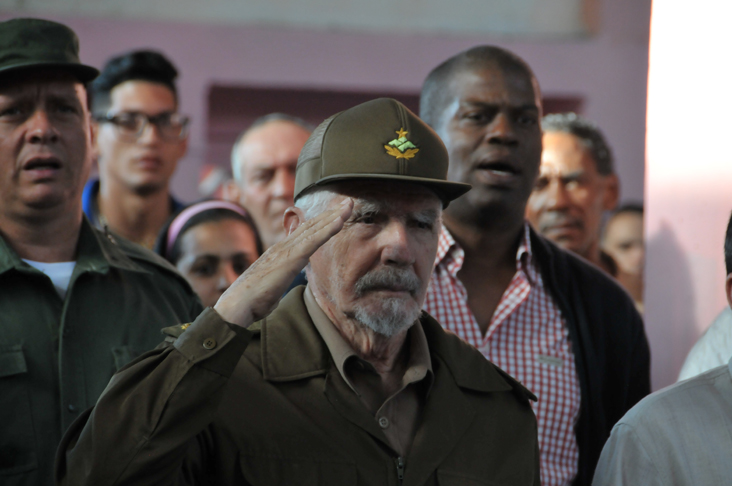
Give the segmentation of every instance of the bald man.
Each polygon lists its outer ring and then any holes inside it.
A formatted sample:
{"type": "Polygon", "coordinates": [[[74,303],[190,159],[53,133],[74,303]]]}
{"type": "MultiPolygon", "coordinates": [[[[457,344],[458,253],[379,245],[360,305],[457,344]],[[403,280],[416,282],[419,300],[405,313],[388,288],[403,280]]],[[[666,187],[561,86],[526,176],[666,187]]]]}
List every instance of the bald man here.
{"type": "Polygon", "coordinates": [[[293,204],[295,169],[299,153],[313,130],[305,121],[289,115],[274,113],[256,120],[251,127],[242,133],[233,146],[231,159],[234,182],[228,186],[224,198],[243,205],[249,212],[257,225],[265,250],[284,238],[283,216],[286,209],[293,204]]]}

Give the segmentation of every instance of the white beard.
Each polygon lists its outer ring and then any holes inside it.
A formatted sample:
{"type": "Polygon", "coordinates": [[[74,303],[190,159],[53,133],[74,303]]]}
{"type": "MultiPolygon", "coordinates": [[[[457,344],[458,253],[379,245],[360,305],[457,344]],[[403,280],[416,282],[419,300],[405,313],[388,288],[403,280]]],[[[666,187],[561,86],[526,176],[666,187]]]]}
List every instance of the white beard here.
{"type": "Polygon", "coordinates": [[[400,298],[380,299],[377,304],[372,306],[368,306],[358,304],[354,307],[353,316],[357,322],[379,334],[388,337],[396,335],[412,326],[419,317],[421,311],[414,301],[406,301],[400,298]]]}

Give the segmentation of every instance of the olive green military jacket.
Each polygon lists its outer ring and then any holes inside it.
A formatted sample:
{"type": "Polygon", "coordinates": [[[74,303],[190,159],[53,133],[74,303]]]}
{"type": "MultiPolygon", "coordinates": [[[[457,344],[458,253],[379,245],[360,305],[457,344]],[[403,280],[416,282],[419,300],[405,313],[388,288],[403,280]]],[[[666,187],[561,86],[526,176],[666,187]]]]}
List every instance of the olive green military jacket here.
{"type": "Polygon", "coordinates": [[[161,340],[160,328],[177,323],[191,321],[203,308],[188,285],[169,264],[152,253],[123,239],[109,237],[95,229],[84,219],[78,245],[76,264],[65,299],[61,299],[48,276],[23,262],[0,236],[0,485],[51,485],[55,451],[64,431],[87,408],[93,406],[116,370],[139,355],[155,347],[161,340]]]}
{"type": "Polygon", "coordinates": [[[183,332],[180,325],[166,343],[117,373],[93,410],[76,420],[62,441],[57,458],[56,477],[58,484],[79,486],[132,485],[347,485],[390,486],[407,485],[539,485],[539,470],[536,421],[529,403],[532,394],[455,336],[447,333],[426,313],[420,320],[427,338],[435,377],[408,457],[398,458],[377,422],[340,375],[329,352],[307,312],[300,287],[291,291],[269,317],[246,330],[227,324],[210,308],[183,332]]]}

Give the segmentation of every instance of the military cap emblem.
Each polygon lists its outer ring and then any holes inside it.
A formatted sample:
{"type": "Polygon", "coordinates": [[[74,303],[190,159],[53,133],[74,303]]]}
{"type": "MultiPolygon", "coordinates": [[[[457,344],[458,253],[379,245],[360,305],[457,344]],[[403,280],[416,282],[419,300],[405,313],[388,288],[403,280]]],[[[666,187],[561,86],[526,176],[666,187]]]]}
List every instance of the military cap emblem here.
{"type": "Polygon", "coordinates": [[[402,128],[396,132],[399,138],[394,139],[384,146],[388,154],[398,159],[412,159],[419,150],[413,143],[406,138],[408,132],[402,128]]]}

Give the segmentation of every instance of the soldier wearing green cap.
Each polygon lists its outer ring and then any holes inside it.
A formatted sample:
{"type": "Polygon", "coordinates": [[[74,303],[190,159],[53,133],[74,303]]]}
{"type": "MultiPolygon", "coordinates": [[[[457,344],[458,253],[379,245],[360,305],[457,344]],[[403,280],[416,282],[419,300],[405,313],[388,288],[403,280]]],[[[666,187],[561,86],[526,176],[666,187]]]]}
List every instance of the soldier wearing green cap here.
{"type": "Polygon", "coordinates": [[[97,69],[79,63],[77,38],[72,30],[61,24],[39,19],[15,19],[0,23],[0,414],[0,483],[10,485],[51,485],[55,451],[64,431],[87,408],[94,404],[115,371],[159,342],[161,327],[190,319],[200,312],[201,306],[184,280],[166,262],[128,242],[114,239],[92,228],[82,214],[81,193],[91,165],[90,150],[92,137],[85,85],[97,75],[97,69]]]}
{"type": "Polygon", "coordinates": [[[285,211],[286,239],[275,244],[230,287],[213,308],[207,309],[193,323],[167,329],[167,342],[117,374],[95,407],[74,424],[60,445],[56,474],[57,484],[80,485],[279,485],[302,484],[334,485],[539,484],[537,437],[530,392],[420,310],[435,257],[443,207],[470,188],[467,184],[447,182],[447,150],[431,129],[396,100],[378,98],[330,117],[313,132],[298,158],[294,206],[285,211]],[[308,286],[296,288],[277,301],[294,276],[307,265],[308,286]]]}

